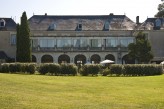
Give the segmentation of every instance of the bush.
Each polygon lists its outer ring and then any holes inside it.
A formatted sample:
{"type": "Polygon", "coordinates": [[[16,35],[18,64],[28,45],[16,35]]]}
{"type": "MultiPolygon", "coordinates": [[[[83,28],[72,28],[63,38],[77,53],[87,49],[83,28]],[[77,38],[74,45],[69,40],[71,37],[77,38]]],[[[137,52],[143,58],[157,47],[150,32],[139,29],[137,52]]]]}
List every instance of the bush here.
{"type": "Polygon", "coordinates": [[[34,74],[36,70],[36,64],[25,64],[26,67],[25,68],[27,73],[34,74]]]}
{"type": "Polygon", "coordinates": [[[111,73],[110,69],[107,68],[105,69],[101,72],[102,76],[106,76],[110,74],[111,74],[111,73]]]}
{"type": "Polygon", "coordinates": [[[67,64],[62,64],[61,63],[60,68],[61,75],[71,75],[75,76],[77,73],[77,67],[75,65],[67,64]]]}
{"type": "Polygon", "coordinates": [[[1,65],[1,72],[4,73],[9,73],[9,64],[8,63],[4,63],[2,64],[1,65]]]}
{"type": "Polygon", "coordinates": [[[41,64],[39,68],[39,73],[43,75],[44,75],[49,72],[49,64],[41,64]]]}
{"type": "Polygon", "coordinates": [[[92,75],[97,75],[100,71],[100,65],[96,64],[92,64],[90,65],[86,65],[82,66],[81,70],[80,68],[80,73],[82,76],[86,76],[90,75],[94,76],[92,75]]]}
{"type": "Polygon", "coordinates": [[[17,72],[17,68],[16,64],[12,63],[13,64],[9,64],[9,70],[12,74],[13,73],[17,72]]]}
{"type": "Polygon", "coordinates": [[[129,76],[146,76],[157,75],[161,75],[162,73],[162,67],[163,66],[159,65],[154,64],[156,65],[150,64],[138,64],[134,65],[124,65],[124,75],[129,76]]]}
{"type": "Polygon", "coordinates": [[[58,64],[49,64],[49,69],[48,67],[49,71],[48,72],[52,75],[59,75],[60,71],[60,65],[58,64]]]}
{"type": "Polygon", "coordinates": [[[112,64],[110,67],[111,74],[117,74],[115,75],[120,76],[122,73],[123,75],[123,66],[118,64],[112,64]]]}

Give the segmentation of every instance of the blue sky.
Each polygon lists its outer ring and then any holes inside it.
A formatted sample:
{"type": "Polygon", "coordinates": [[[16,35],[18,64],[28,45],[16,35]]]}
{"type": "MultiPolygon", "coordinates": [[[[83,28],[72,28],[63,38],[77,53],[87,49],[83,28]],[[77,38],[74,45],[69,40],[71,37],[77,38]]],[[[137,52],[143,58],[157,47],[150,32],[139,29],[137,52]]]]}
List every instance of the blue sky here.
{"type": "Polygon", "coordinates": [[[148,17],[154,17],[158,10],[157,9],[159,3],[160,5],[161,1],[162,0],[2,0],[1,2],[0,17],[7,17],[15,19],[18,24],[20,22],[20,18],[23,12],[26,11],[28,19],[29,18],[34,14],[37,15],[43,15],[46,13],[49,15],[107,15],[111,13],[113,13],[116,15],[122,15],[126,14],[131,20],[135,21],[136,17],[136,16],[140,16],[140,21],[143,22],[148,17]]]}

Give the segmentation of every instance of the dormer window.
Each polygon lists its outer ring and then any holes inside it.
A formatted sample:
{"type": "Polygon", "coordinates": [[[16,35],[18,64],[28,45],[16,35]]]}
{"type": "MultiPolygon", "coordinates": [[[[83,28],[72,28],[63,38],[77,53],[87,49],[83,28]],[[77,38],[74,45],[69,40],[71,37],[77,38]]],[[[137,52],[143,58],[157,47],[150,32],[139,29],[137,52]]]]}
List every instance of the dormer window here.
{"type": "Polygon", "coordinates": [[[161,20],[159,19],[158,18],[155,22],[156,27],[161,27],[161,20]]]}
{"type": "Polygon", "coordinates": [[[5,21],[6,20],[2,19],[0,21],[0,27],[4,27],[5,25],[5,21]]]}
{"type": "Polygon", "coordinates": [[[110,22],[106,21],[104,27],[105,25],[105,30],[109,30],[109,23],[110,22]]]}
{"type": "Polygon", "coordinates": [[[162,23],[160,19],[156,19],[154,23],[154,30],[160,30],[162,23]]]}
{"type": "Polygon", "coordinates": [[[49,30],[55,30],[56,28],[56,24],[54,23],[49,26],[49,30]]]}
{"type": "Polygon", "coordinates": [[[82,30],[82,24],[80,24],[82,23],[78,24],[78,29],[81,30],[82,30]]]}

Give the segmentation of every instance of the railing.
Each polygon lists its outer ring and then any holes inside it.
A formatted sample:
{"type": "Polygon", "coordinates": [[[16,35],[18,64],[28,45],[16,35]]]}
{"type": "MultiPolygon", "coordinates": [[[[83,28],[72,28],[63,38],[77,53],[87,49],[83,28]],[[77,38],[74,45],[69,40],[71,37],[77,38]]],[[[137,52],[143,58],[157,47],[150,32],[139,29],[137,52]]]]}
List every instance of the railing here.
{"type": "Polygon", "coordinates": [[[121,51],[128,51],[128,48],[126,47],[33,47],[32,50],[34,52],[46,52],[61,51],[116,51],[114,52],[121,51]]]}
{"type": "Polygon", "coordinates": [[[104,50],[109,51],[118,51],[118,47],[104,47],[104,50]]]}

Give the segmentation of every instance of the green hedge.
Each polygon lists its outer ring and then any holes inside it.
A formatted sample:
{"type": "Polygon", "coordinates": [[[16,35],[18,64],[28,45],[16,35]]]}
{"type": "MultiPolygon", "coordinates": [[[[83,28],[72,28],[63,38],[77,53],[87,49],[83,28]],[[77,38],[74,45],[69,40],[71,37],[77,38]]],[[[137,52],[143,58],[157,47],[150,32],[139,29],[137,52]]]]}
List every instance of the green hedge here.
{"type": "Polygon", "coordinates": [[[162,66],[161,65],[153,64],[130,64],[122,65],[112,64],[110,68],[111,74],[114,74],[118,76],[122,75],[125,76],[148,76],[155,75],[159,75],[163,74],[162,66]]]}
{"type": "Polygon", "coordinates": [[[80,70],[80,74],[83,76],[93,75],[91,76],[96,75],[100,72],[101,69],[99,68],[101,68],[99,64],[91,64],[89,65],[83,65],[80,70]]]}
{"type": "Polygon", "coordinates": [[[105,68],[107,69],[103,69],[101,72],[102,77],[103,76],[107,76],[111,74],[111,72],[109,68],[105,68]]]}
{"type": "Polygon", "coordinates": [[[0,65],[1,69],[0,72],[5,73],[25,73],[34,74],[36,70],[36,64],[32,63],[4,63],[0,65]]]}
{"type": "Polygon", "coordinates": [[[123,74],[123,66],[119,64],[112,64],[110,67],[110,73],[113,74],[117,74],[115,75],[119,76],[123,74]]]}
{"type": "Polygon", "coordinates": [[[61,64],[60,67],[60,71],[61,75],[73,75],[73,76],[77,75],[77,69],[78,69],[75,65],[71,64],[61,64]]]}
{"type": "Polygon", "coordinates": [[[8,63],[5,63],[1,64],[1,73],[9,73],[9,64],[8,63]]]}
{"type": "MultiPolygon", "coordinates": [[[[108,70],[108,68],[104,69],[101,65],[97,64],[91,64],[89,65],[84,65],[80,68],[79,73],[83,76],[94,75],[98,75],[98,73],[102,74],[104,76],[110,75],[123,76],[144,76],[159,75],[163,74],[163,70],[161,65],[157,64],[127,64],[123,65],[117,64],[112,64],[108,70]]],[[[55,75],[73,75],[73,76],[77,75],[77,66],[73,64],[60,64],[62,65],[51,63],[53,64],[44,64],[26,63],[2,63],[4,64],[0,64],[0,72],[3,73],[23,73],[34,74],[37,70],[40,74],[44,75],[46,74],[55,75]]]]}
{"type": "Polygon", "coordinates": [[[77,73],[77,67],[75,65],[67,64],[60,64],[62,65],[56,64],[41,64],[39,68],[39,73],[44,75],[48,73],[50,73],[52,75],[71,75],[75,76],[77,73]]]}

